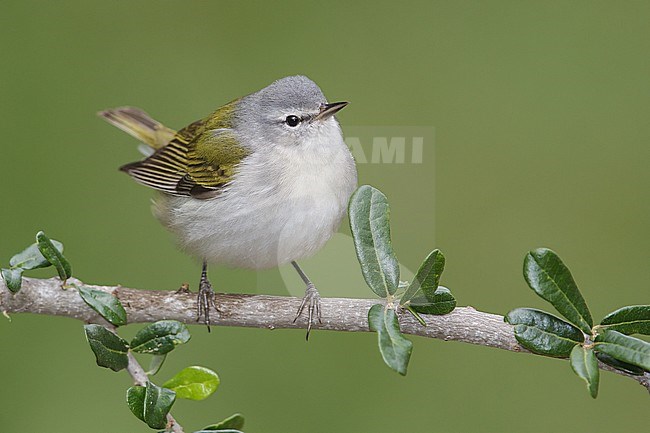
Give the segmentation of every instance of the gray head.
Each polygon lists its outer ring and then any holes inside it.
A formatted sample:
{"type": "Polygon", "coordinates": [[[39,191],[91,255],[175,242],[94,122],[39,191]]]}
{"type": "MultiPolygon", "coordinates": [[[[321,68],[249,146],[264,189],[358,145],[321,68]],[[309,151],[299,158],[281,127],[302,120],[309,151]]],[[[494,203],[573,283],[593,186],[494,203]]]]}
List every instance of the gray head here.
{"type": "Polygon", "coordinates": [[[340,134],[338,124],[333,115],[345,106],[348,102],[341,102],[329,104],[319,87],[315,83],[305,76],[290,76],[278,80],[261,90],[245,97],[240,100],[235,111],[234,128],[250,145],[279,145],[294,146],[299,145],[323,135],[327,135],[335,131],[340,134]]]}

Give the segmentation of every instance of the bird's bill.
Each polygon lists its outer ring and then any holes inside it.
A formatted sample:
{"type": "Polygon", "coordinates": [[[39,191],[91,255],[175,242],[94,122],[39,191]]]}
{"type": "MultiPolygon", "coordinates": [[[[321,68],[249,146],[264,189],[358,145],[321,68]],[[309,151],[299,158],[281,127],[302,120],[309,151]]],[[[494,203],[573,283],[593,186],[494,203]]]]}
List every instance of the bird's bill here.
{"type": "Polygon", "coordinates": [[[325,120],[329,118],[349,104],[346,102],[335,102],[333,103],[323,104],[320,108],[320,112],[316,115],[315,120],[325,120]]]}

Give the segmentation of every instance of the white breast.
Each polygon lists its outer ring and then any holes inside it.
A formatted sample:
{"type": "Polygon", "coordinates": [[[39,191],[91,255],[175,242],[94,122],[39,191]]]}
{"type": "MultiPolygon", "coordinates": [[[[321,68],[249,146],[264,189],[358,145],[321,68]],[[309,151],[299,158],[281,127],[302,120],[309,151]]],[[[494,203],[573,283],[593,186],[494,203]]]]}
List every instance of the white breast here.
{"type": "Polygon", "coordinates": [[[244,160],[230,186],[218,197],[208,200],[199,200],[187,197],[166,197],[157,203],[155,210],[157,217],[177,236],[182,247],[192,254],[207,261],[237,267],[258,269],[272,267],[312,255],[326,243],[337,229],[346,211],[348,201],[357,184],[356,170],[353,159],[341,137],[333,142],[310,142],[298,147],[279,146],[256,152],[244,160]]]}

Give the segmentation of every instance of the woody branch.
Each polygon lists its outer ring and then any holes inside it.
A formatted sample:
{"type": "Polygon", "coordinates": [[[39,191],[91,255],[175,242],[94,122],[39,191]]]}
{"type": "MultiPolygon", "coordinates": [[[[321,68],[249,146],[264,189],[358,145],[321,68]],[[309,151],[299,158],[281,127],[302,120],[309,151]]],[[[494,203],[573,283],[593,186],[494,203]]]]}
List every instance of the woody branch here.
{"type": "MultiPolygon", "coordinates": [[[[479,311],[471,307],[458,307],[446,316],[424,315],[425,327],[407,313],[399,315],[401,333],[452,341],[457,341],[512,351],[531,353],[517,343],[512,326],[504,322],[503,316],[479,311]]],[[[74,289],[64,290],[58,278],[42,279],[24,278],[21,291],[14,295],[0,281],[0,310],[7,313],[30,313],[70,317],[86,322],[107,324],[103,318],[86,305],[74,289]]],[[[307,327],[306,319],[301,318],[294,323],[294,315],[302,299],[294,297],[238,294],[217,294],[216,301],[219,307],[219,313],[212,321],[215,326],[230,326],[274,329],[307,327]]],[[[119,298],[127,313],[129,323],[144,323],[167,319],[175,320],[188,324],[196,324],[196,294],[169,291],[141,290],[117,286],[105,286],[89,285],[73,278],[68,281],[68,285],[82,285],[110,293],[119,298]]],[[[369,332],[367,314],[370,307],[383,301],[377,299],[321,298],[322,322],[313,328],[334,331],[369,332]]],[[[600,363],[601,368],[633,379],[650,391],[650,372],[641,376],[633,376],[600,363]]]]}

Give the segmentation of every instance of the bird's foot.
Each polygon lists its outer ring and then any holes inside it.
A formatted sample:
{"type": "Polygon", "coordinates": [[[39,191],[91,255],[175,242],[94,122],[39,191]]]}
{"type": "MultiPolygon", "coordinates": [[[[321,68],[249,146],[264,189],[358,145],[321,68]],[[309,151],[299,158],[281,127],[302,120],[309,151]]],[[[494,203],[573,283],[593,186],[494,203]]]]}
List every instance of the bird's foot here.
{"type": "Polygon", "coordinates": [[[210,331],[210,310],[212,306],[217,311],[219,311],[215,302],[215,293],[210,282],[204,274],[200,280],[197,303],[197,323],[203,318],[209,333],[210,331]]]}
{"type": "Polygon", "coordinates": [[[310,282],[306,287],[305,294],[299,307],[296,315],[293,321],[295,323],[302,314],[306,307],[307,308],[308,316],[308,321],[306,337],[308,341],[312,325],[318,321],[318,323],[322,323],[321,318],[321,308],[320,295],[314,284],[310,282]]]}

